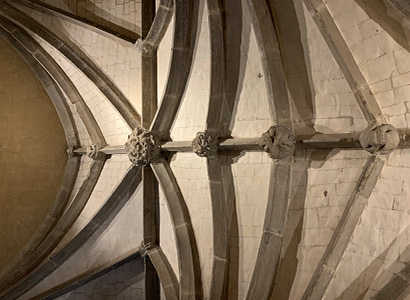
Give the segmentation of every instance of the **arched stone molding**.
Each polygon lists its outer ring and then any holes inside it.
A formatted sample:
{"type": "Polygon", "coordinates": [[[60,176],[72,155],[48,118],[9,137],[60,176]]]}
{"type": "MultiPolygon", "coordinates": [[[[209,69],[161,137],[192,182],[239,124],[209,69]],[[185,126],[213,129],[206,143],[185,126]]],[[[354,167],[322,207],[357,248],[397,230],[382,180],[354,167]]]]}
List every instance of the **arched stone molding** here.
{"type": "MultiPolygon", "coordinates": [[[[95,163],[90,172],[89,178],[82,185],[80,190],[66,214],[61,215],[61,218],[53,221],[58,221],[55,227],[50,232],[50,224],[48,225],[50,218],[46,219],[35,236],[16,258],[6,268],[0,276],[1,286],[7,286],[19,279],[29,268],[28,266],[34,267],[41,262],[45,255],[48,255],[52,250],[54,246],[43,246],[44,242],[55,246],[61,239],[63,235],[73,223],[81,211],[88,199],[104,166],[105,156],[97,163],[95,163]]],[[[105,146],[106,142],[100,129],[90,111],[81,96],[68,77],[56,63],[43,49],[34,39],[21,28],[3,17],[0,17],[0,26],[12,33],[13,38],[27,49],[27,55],[32,55],[50,74],[59,85],[67,96],[71,103],[75,105],[82,120],[92,140],[105,146]]],[[[79,162],[79,158],[69,158],[79,162]]]]}
{"type": "MultiPolygon", "coordinates": [[[[50,76],[43,68],[19,42],[9,33],[4,29],[0,27],[0,36],[14,48],[29,65],[39,79],[55,106],[63,126],[66,136],[68,147],[78,147],[79,143],[75,124],[63,95],[59,87],[50,76]]],[[[42,224],[37,232],[29,242],[17,256],[15,261],[21,261],[25,259],[26,255],[31,254],[50,232],[62,215],[67,204],[76,179],[80,163],[80,157],[76,156],[69,156],[61,188],[56,200],[50,210],[45,220],[42,224]]],[[[11,274],[7,272],[14,269],[11,267],[7,267],[0,275],[2,279],[11,274]]],[[[4,287],[3,281],[1,286],[4,287]]]]}
{"type": "Polygon", "coordinates": [[[48,53],[39,45],[37,41],[33,38],[23,29],[17,25],[3,17],[0,17],[0,26],[11,33],[14,38],[29,51],[29,52],[50,74],[67,96],[69,101],[76,106],[77,111],[84,124],[92,142],[100,145],[104,147],[107,145],[104,137],[94,117],[85,102],[83,98],[67,75],[48,53]]]}
{"type": "Polygon", "coordinates": [[[199,261],[197,246],[188,210],[177,182],[168,163],[163,159],[159,162],[152,163],[151,167],[166,196],[167,203],[174,229],[176,240],[180,274],[179,284],[180,286],[180,299],[192,300],[193,299],[202,299],[201,275],[199,261]]]}
{"type": "Polygon", "coordinates": [[[136,46],[139,51],[143,54],[150,55],[154,52],[156,52],[156,50],[160,44],[168,28],[172,18],[174,10],[174,0],[161,0],[158,6],[155,17],[152,23],[150,30],[145,38],[139,38],[136,42],[136,46]]]}
{"type": "Polygon", "coordinates": [[[171,62],[166,89],[159,108],[152,123],[150,130],[154,132],[160,133],[160,139],[168,139],[170,130],[175,118],[184,94],[191,68],[197,32],[198,6],[198,1],[179,0],[175,4],[175,18],[180,21],[175,23],[174,34],[174,39],[171,62]]]}
{"type": "Polygon", "coordinates": [[[206,122],[206,131],[203,133],[198,133],[195,140],[202,137],[202,139],[206,138],[206,143],[197,149],[199,153],[203,153],[207,158],[207,167],[208,171],[212,213],[213,237],[213,265],[210,292],[209,297],[212,299],[226,299],[228,291],[229,257],[230,242],[229,241],[230,217],[228,201],[224,191],[222,179],[221,165],[218,153],[218,140],[220,132],[222,110],[225,97],[225,80],[226,76],[225,49],[225,39],[224,32],[225,26],[223,22],[223,14],[220,2],[216,0],[207,0],[209,32],[210,32],[211,56],[211,64],[210,91],[208,112],[206,122]],[[206,146],[204,150],[202,146],[206,146]]]}
{"type": "Polygon", "coordinates": [[[15,21],[28,28],[63,54],[87,76],[107,98],[117,110],[128,125],[132,128],[139,126],[141,121],[141,117],[127,99],[125,95],[120,90],[96,64],[82,51],[78,48],[74,48],[68,45],[51,31],[41,24],[26,14],[12,6],[6,3],[0,3],[0,9],[1,13],[10,19],[15,21]]]}
{"type": "MultiPolygon", "coordinates": [[[[288,153],[291,155],[282,156],[272,162],[271,169],[271,178],[262,236],[255,266],[247,296],[247,299],[269,299],[272,292],[281,254],[283,239],[283,233],[287,218],[291,171],[293,163],[293,153],[288,153]]],[[[293,133],[293,126],[285,73],[278,39],[270,8],[267,2],[251,0],[249,3],[249,8],[251,13],[253,26],[260,50],[269,100],[271,116],[277,126],[282,126],[289,129],[289,133],[293,133]]]]}
{"type": "Polygon", "coordinates": [[[165,297],[168,300],[179,300],[179,284],[175,273],[166,256],[162,251],[161,247],[157,246],[148,250],[147,253],[153,264],[156,270],[161,281],[161,284],[164,291],[165,297]]]}

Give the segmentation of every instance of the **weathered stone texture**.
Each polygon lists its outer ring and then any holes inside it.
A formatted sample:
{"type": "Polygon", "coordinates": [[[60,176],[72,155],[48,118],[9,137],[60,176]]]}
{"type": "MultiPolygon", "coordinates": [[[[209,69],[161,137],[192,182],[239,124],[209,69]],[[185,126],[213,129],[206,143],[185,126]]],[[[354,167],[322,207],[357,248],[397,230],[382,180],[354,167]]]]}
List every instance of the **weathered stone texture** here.
{"type": "Polygon", "coordinates": [[[371,153],[382,154],[388,154],[395,150],[399,144],[400,140],[399,135],[396,128],[391,125],[387,124],[382,125],[377,127],[376,125],[369,127],[361,133],[360,138],[360,142],[363,148],[367,151],[371,153]]]}
{"type": "Polygon", "coordinates": [[[159,158],[161,149],[160,148],[160,144],[158,136],[142,127],[137,127],[139,128],[134,129],[132,133],[128,136],[128,140],[125,144],[125,149],[129,158],[131,163],[137,166],[146,166],[159,158]]]}
{"type": "Polygon", "coordinates": [[[280,125],[269,127],[267,132],[264,133],[260,139],[259,144],[264,151],[268,153],[269,157],[273,159],[283,159],[290,156],[294,153],[296,144],[295,137],[290,129],[280,125]]]}
{"type": "Polygon", "coordinates": [[[216,155],[218,150],[218,142],[216,137],[211,133],[207,131],[203,132],[199,132],[196,136],[192,142],[192,149],[198,156],[203,157],[208,157],[216,155]]]}

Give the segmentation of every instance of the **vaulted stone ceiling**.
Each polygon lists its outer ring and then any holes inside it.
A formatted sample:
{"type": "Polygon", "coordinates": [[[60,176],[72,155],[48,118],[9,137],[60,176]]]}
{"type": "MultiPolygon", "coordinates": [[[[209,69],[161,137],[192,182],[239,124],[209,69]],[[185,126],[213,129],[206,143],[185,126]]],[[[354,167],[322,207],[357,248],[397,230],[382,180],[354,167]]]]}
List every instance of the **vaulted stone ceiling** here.
{"type": "Polygon", "coordinates": [[[66,172],[60,192],[53,205],[59,208],[59,214],[52,211],[42,224],[24,248],[0,273],[0,299],[106,299],[409,299],[409,175],[409,117],[407,99],[410,94],[409,11],[407,2],[399,0],[218,0],[171,0],[143,1],[0,0],[0,36],[26,60],[54,102],[65,132],[69,153],[66,172]]]}

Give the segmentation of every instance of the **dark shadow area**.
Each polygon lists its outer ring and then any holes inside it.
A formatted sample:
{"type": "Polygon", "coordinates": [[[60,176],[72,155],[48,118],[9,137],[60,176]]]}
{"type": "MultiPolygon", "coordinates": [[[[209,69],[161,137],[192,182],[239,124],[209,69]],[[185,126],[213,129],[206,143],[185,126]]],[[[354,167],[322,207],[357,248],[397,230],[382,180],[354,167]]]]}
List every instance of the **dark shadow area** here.
{"type": "Polygon", "coordinates": [[[368,290],[371,283],[372,283],[380,269],[385,262],[386,257],[389,251],[393,245],[396,239],[376,258],[372,261],[366,269],[362,271],[360,275],[354,280],[350,284],[336,299],[337,300],[349,299],[362,300],[365,296],[368,290]],[[364,285],[367,288],[363,288],[364,285]]]}
{"type": "MultiPolygon", "coordinates": [[[[69,9],[68,11],[77,15],[82,18],[86,19],[101,26],[108,28],[113,31],[123,35],[134,39],[138,39],[141,34],[141,28],[133,24],[110,13],[99,7],[90,0],[63,0],[69,9]],[[121,26],[118,24],[124,24],[121,26]]],[[[129,3],[130,6],[133,2],[130,1],[123,4],[129,3]]]]}
{"type": "MultiPolygon", "coordinates": [[[[392,276],[390,275],[398,272],[398,267],[403,266],[400,271],[400,272],[408,268],[410,261],[410,245],[408,245],[399,255],[396,261],[393,263],[378,276],[374,275],[369,282],[366,291],[370,289],[375,288],[379,289],[379,293],[372,297],[372,299],[379,300],[383,300],[386,294],[392,296],[395,292],[397,296],[397,300],[401,299],[405,299],[410,293],[409,284],[407,281],[397,285],[397,281],[395,279],[397,275],[392,276]]],[[[377,257],[383,257],[382,254],[389,251],[395,244],[399,243],[401,239],[405,239],[408,235],[410,230],[410,226],[405,228],[401,234],[392,241],[383,253],[377,257]]],[[[354,283],[359,281],[361,277],[362,278],[366,279],[368,275],[367,275],[366,271],[374,262],[362,272],[358,278],[343,292],[341,296],[351,290],[357,289],[357,283],[355,286],[354,283]]],[[[337,300],[341,300],[343,298],[339,297],[337,300]]],[[[360,290],[356,292],[360,294],[360,290]]]]}
{"type": "Polygon", "coordinates": [[[301,149],[296,152],[295,157],[295,161],[292,172],[292,177],[288,217],[284,232],[284,242],[283,249],[284,253],[282,256],[277,274],[273,292],[271,300],[284,299],[289,299],[292,288],[295,278],[299,261],[297,257],[299,248],[302,238],[304,218],[304,211],[308,186],[308,170],[313,167],[311,162],[323,162],[314,166],[315,170],[321,168],[326,161],[338,153],[341,150],[335,151],[331,149],[309,150],[305,150],[301,149]]]}
{"type": "Polygon", "coordinates": [[[410,44],[407,37],[406,30],[409,35],[409,30],[403,26],[402,22],[402,18],[397,11],[393,9],[390,5],[383,0],[355,0],[356,3],[367,13],[369,17],[382,27],[395,41],[408,51],[410,51],[410,44]]]}
{"type": "Polygon", "coordinates": [[[71,292],[69,296],[65,299],[70,300],[93,299],[110,299],[114,298],[137,299],[145,299],[144,284],[144,260],[139,257],[128,262],[110,270],[110,271],[77,288],[71,292]]]}
{"type": "MultiPolygon", "coordinates": [[[[238,103],[243,84],[245,72],[245,62],[241,57],[247,57],[249,49],[249,42],[251,27],[250,23],[243,22],[243,9],[241,1],[233,0],[221,0],[224,13],[223,17],[225,45],[225,61],[226,65],[225,80],[225,97],[222,109],[220,128],[220,138],[227,138],[231,137],[231,132],[234,122],[238,103]]],[[[239,264],[239,228],[236,207],[236,196],[232,168],[232,164],[238,161],[239,157],[244,155],[246,151],[220,151],[219,155],[221,163],[222,180],[224,185],[225,196],[227,200],[229,212],[228,219],[229,227],[229,262],[228,285],[228,300],[238,300],[239,264]]]]}
{"type": "Polygon", "coordinates": [[[228,152],[220,153],[221,171],[225,195],[228,205],[228,216],[229,232],[229,268],[227,282],[228,280],[228,300],[237,300],[238,298],[239,265],[239,228],[236,207],[236,197],[235,188],[232,170],[232,165],[237,153],[231,154],[228,152]]]}
{"type": "Polygon", "coordinates": [[[225,52],[226,58],[225,99],[222,110],[220,137],[223,138],[227,138],[231,137],[231,129],[232,129],[239,99],[243,84],[245,72],[245,60],[248,54],[249,48],[249,43],[251,27],[250,23],[243,22],[243,17],[244,13],[241,1],[233,0],[223,0],[225,27],[225,46],[226,44],[225,52]]]}
{"type": "MultiPolygon", "coordinates": [[[[314,98],[308,73],[310,68],[309,56],[305,56],[302,40],[303,35],[300,30],[298,17],[296,11],[294,1],[284,0],[268,0],[271,8],[271,15],[273,15],[280,46],[288,87],[296,134],[310,134],[314,132],[313,127],[313,119],[315,118],[314,105],[314,98]]],[[[303,24],[306,20],[299,21],[303,24]]]]}

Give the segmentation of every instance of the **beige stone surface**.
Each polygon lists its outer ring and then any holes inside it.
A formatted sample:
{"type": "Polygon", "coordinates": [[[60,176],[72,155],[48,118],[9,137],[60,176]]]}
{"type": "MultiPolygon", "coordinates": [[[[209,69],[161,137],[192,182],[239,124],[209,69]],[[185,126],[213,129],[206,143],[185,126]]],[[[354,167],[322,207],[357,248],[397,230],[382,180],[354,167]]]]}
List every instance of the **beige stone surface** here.
{"type": "Polygon", "coordinates": [[[2,99],[0,103],[0,227],[0,270],[17,254],[30,239],[42,222],[55,199],[60,188],[67,160],[65,135],[57,113],[50,98],[39,81],[26,63],[4,40],[0,39],[0,67],[2,71],[0,75],[0,92],[2,99]]]}
{"type": "MultiPolygon", "coordinates": [[[[301,299],[326,248],[347,206],[370,154],[362,149],[304,149],[297,145],[293,159],[290,190],[287,215],[280,263],[271,299],[296,300],[301,299]]],[[[359,133],[369,126],[349,84],[349,79],[333,55],[336,46],[327,43],[306,5],[312,0],[277,0],[268,2],[274,7],[274,18],[286,75],[293,124],[296,135],[318,133],[359,133]]],[[[410,153],[408,149],[397,149],[389,156],[340,261],[326,288],[323,300],[371,299],[410,261],[409,203],[410,183],[410,153]]],[[[322,9],[327,9],[353,58],[352,64],[356,64],[378,105],[389,123],[399,129],[409,129],[410,119],[410,78],[409,29],[403,19],[383,0],[327,0],[320,4],[322,9]]],[[[230,203],[231,221],[228,299],[246,299],[256,262],[265,220],[272,160],[262,151],[220,152],[224,192],[230,203]]],[[[235,138],[258,137],[277,121],[271,118],[257,26],[253,26],[247,1],[230,1],[225,2],[227,29],[225,33],[227,45],[226,102],[232,101],[233,114],[229,116],[225,102],[222,134],[235,138]]],[[[138,111],[142,111],[141,86],[141,56],[134,45],[121,43],[95,31],[24,8],[27,13],[46,26],[71,45],[76,45],[99,66],[138,111]]],[[[142,193],[140,187],[110,226],[98,238],[92,237],[62,265],[43,280],[22,298],[28,298],[75,277],[90,269],[99,266],[139,244],[142,239],[142,193]]],[[[206,158],[200,158],[191,152],[179,152],[170,159],[170,165],[183,196],[196,239],[204,299],[210,299],[213,265],[213,219],[206,158]]],[[[210,95],[211,53],[208,6],[205,0],[199,2],[198,32],[188,84],[171,131],[173,141],[191,141],[197,133],[205,130],[210,95]]],[[[110,146],[123,145],[131,130],[110,102],[84,74],[58,51],[36,36],[43,47],[61,66],[82,94],[110,146]]],[[[112,0],[57,1],[49,0],[48,3],[96,21],[101,18],[139,33],[141,1],[112,0]]],[[[107,199],[130,165],[125,155],[115,153],[107,162],[95,189],[79,217],[59,245],[59,249],[82,229],[107,199]]],[[[159,192],[160,245],[177,277],[181,278],[179,251],[165,197],[167,190],[159,192]]],[[[174,30],[180,20],[173,19],[158,49],[158,102],[160,106],[167,83],[173,47],[174,30]]],[[[84,156],[71,198],[75,197],[81,183],[86,179],[91,161],[84,156]]],[[[89,146],[90,139],[75,109],[70,106],[79,131],[81,146],[89,146]]],[[[60,299],[72,299],[74,292],[60,299]]],[[[409,299],[404,292],[400,299],[409,299]]]]}

